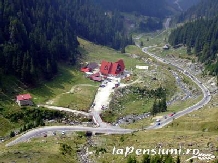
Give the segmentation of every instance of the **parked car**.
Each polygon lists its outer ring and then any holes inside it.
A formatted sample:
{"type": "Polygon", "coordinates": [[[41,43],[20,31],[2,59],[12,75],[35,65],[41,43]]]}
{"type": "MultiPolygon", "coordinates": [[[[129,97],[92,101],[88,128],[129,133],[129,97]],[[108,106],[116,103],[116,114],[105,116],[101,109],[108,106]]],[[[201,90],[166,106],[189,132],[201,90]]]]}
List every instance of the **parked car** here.
{"type": "Polygon", "coordinates": [[[157,125],[158,126],[162,123],[158,122],[157,125]]]}

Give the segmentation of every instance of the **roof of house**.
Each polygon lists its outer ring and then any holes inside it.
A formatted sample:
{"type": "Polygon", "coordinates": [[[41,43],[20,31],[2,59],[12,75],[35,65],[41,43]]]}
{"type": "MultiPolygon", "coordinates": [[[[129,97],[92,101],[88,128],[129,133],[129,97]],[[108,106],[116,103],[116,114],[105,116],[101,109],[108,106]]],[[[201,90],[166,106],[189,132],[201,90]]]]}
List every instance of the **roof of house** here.
{"type": "Polygon", "coordinates": [[[101,73],[106,75],[110,74],[115,75],[120,73],[124,71],[125,67],[124,63],[122,59],[121,59],[116,62],[108,62],[103,60],[101,64],[100,71],[101,73]]]}
{"type": "Polygon", "coordinates": [[[17,96],[17,100],[21,101],[24,100],[28,100],[32,98],[30,94],[22,94],[24,95],[19,95],[17,96]]]}
{"type": "Polygon", "coordinates": [[[91,62],[86,66],[89,68],[93,70],[94,69],[98,67],[98,64],[95,62],[91,62]]]}
{"type": "Polygon", "coordinates": [[[81,68],[81,71],[84,72],[89,72],[91,70],[89,69],[90,68],[85,67],[81,68]]]}

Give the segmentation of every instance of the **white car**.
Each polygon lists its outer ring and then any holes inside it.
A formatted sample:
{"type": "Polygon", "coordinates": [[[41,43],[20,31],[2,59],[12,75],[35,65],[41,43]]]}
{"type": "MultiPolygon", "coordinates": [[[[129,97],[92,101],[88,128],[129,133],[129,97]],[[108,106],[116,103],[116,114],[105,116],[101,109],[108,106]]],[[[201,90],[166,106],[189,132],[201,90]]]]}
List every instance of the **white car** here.
{"type": "Polygon", "coordinates": [[[65,135],[65,131],[62,131],[62,135],[65,135]]]}

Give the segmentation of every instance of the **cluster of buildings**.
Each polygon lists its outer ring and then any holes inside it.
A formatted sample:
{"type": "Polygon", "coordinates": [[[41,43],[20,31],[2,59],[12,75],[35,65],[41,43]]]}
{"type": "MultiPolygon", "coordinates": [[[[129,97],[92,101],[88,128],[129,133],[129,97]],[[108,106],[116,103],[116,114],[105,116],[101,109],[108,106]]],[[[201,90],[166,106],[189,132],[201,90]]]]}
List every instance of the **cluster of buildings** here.
{"type": "MultiPolygon", "coordinates": [[[[116,76],[123,73],[125,68],[124,61],[121,59],[116,62],[110,62],[103,60],[100,65],[94,62],[91,62],[89,63],[85,66],[81,68],[81,71],[85,73],[86,73],[87,77],[89,77],[91,80],[100,82],[102,81],[109,76],[116,76]]],[[[29,105],[31,106],[33,105],[32,98],[30,94],[21,94],[16,96],[16,103],[20,106],[25,106],[29,105]]]]}
{"type": "Polygon", "coordinates": [[[111,62],[103,60],[100,65],[94,62],[92,62],[81,68],[81,71],[85,73],[86,73],[87,77],[89,77],[91,80],[100,82],[102,81],[109,76],[115,76],[119,75],[123,73],[125,68],[124,61],[121,59],[115,62],[111,62]]]}

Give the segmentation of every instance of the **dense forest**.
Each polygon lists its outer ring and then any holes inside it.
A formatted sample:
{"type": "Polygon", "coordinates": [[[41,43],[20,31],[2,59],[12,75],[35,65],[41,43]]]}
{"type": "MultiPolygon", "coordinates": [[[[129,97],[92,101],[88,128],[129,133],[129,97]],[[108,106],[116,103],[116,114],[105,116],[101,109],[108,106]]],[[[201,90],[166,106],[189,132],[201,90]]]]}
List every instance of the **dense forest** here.
{"type": "Polygon", "coordinates": [[[148,16],[153,17],[163,18],[171,14],[172,14],[172,12],[169,8],[169,6],[166,0],[143,0],[107,0],[109,1],[101,0],[91,0],[95,3],[101,6],[105,9],[108,10],[113,11],[117,10],[123,12],[134,12],[139,14],[148,16]]]}
{"type": "Polygon", "coordinates": [[[186,23],[186,24],[172,31],[169,37],[169,43],[174,46],[178,44],[182,44],[186,46],[187,48],[187,53],[190,54],[193,52],[196,54],[199,60],[207,65],[207,69],[214,75],[218,75],[218,54],[217,56],[218,50],[218,17],[216,17],[212,19],[204,19],[202,18],[193,22],[186,23]]]}
{"type": "Polygon", "coordinates": [[[126,45],[131,43],[131,37],[128,37],[123,29],[122,19],[119,14],[115,12],[109,16],[102,9],[90,4],[88,0],[74,0],[70,1],[66,0],[31,0],[0,0],[0,73],[14,75],[26,83],[32,84],[39,79],[51,79],[58,70],[58,62],[65,61],[75,64],[79,54],[77,50],[78,45],[77,36],[79,36],[99,44],[106,45],[116,49],[122,48],[126,45]]]}
{"type": "Polygon", "coordinates": [[[203,17],[211,18],[217,15],[218,13],[218,9],[217,11],[218,5],[218,0],[202,0],[195,5],[190,8],[185,12],[181,14],[178,18],[178,22],[180,22],[192,20],[197,19],[203,17]]]}

